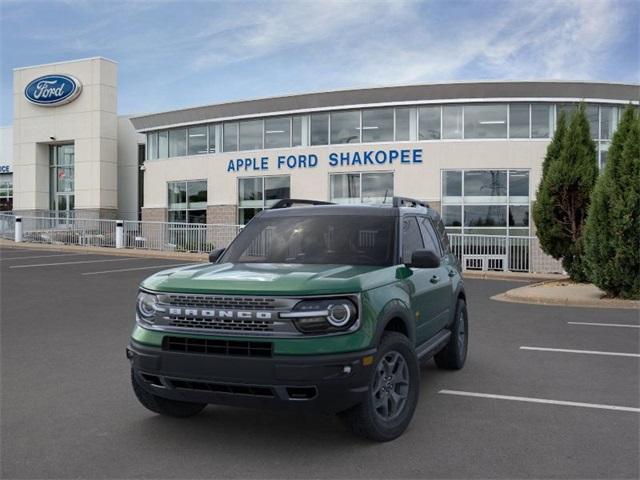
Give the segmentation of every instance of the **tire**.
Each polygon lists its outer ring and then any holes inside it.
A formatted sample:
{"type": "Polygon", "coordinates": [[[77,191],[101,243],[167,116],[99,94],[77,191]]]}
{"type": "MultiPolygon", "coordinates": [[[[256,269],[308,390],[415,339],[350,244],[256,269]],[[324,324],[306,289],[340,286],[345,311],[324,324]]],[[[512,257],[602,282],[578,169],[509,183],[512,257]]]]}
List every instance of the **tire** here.
{"type": "Polygon", "coordinates": [[[400,333],[392,332],[386,332],[382,337],[376,356],[374,369],[367,393],[368,400],[339,415],[347,426],[355,435],[379,442],[387,442],[399,437],[407,428],[413,416],[418,401],[420,373],[415,350],[409,339],[400,333]],[[395,373],[389,370],[395,368],[395,373]]]}
{"type": "Polygon", "coordinates": [[[437,367],[441,369],[456,370],[463,368],[467,357],[468,339],[468,315],[465,301],[459,298],[456,307],[454,321],[451,330],[451,336],[449,341],[445,347],[438,353],[434,357],[437,367]]]}
{"type": "Polygon", "coordinates": [[[167,416],[182,418],[190,417],[199,414],[206,406],[206,404],[179,401],[163,398],[153,394],[144,389],[140,384],[132,368],[131,373],[131,379],[134,392],[137,398],[142,405],[152,412],[167,416]]]}

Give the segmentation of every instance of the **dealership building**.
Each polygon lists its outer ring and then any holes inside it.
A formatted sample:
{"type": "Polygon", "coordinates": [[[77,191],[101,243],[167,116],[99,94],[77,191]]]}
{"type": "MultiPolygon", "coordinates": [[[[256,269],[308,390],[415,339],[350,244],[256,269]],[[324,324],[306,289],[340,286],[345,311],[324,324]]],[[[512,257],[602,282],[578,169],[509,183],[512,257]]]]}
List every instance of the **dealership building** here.
{"type": "Polygon", "coordinates": [[[15,69],[13,88],[14,116],[12,128],[2,130],[0,205],[23,215],[55,215],[217,224],[242,224],[281,198],[307,198],[341,203],[388,202],[394,195],[419,198],[440,211],[451,232],[520,236],[533,234],[530,210],[541,175],[542,162],[560,112],[570,112],[584,101],[601,168],[606,162],[609,145],[624,106],[639,103],[640,85],[574,81],[509,81],[467,82],[381,87],[302,94],[232,102],[143,115],[119,115],[117,107],[117,63],[101,57],[15,69]]]}

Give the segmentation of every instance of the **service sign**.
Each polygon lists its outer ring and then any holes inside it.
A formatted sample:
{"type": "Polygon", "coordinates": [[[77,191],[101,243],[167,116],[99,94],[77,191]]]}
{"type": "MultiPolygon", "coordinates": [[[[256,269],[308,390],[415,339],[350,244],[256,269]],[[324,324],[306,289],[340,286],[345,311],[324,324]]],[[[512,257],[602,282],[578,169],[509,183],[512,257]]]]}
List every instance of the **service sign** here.
{"type": "Polygon", "coordinates": [[[61,75],[48,75],[37,78],[31,81],[26,87],[24,93],[27,100],[34,104],[42,106],[59,106],[70,102],[77,98],[82,89],[81,83],[73,76],[59,74],[61,75]]]}

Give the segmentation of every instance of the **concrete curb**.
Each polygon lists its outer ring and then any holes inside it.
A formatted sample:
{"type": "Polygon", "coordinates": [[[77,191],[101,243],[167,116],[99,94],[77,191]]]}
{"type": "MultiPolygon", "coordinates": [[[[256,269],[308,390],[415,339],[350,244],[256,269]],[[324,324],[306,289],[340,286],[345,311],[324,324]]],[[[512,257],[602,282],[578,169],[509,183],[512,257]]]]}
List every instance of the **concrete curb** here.
{"type": "Polygon", "coordinates": [[[107,255],[147,258],[178,259],[190,260],[202,262],[207,262],[208,258],[207,254],[201,253],[177,252],[165,252],[149,250],[129,249],[118,249],[107,247],[95,247],[71,245],[23,243],[16,243],[12,241],[4,239],[0,239],[0,246],[18,249],[28,249],[46,251],[61,251],[83,253],[91,253],[107,255]]]}
{"type": "Polygon", "coordinates": [[[565,280],[569,277],[565,276],[567,275],[557,274],[528,273],[524,272],[510,272],[488,271],[463,271],[463,277],[466,278],[496,280],[504,280],[511,281],[528,282],[535,281],[539,282],[544,281],[550,281],[565,280]]]}
{"type": "Polygon", "coordinates": [[[558,285],[548,285],[556,282],[541,282],[509,290],[490,298],[493,300],[514,303],[555,306],[598,308],[631,309],[640,310],[640,301],[608,298],[601,298],[602,292],[594,286],[586,284],[582,285],[571,284],[566,286],[558,285]],[[546,289],[541,290],[542,285],[546,289]]]}

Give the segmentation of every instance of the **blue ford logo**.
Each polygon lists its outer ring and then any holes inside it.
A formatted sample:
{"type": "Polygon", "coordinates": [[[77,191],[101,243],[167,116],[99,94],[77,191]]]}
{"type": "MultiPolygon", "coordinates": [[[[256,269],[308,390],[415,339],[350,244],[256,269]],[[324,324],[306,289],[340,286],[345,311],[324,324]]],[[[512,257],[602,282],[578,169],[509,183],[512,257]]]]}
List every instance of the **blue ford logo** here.
{"type": "Polygon", "coordinates": [[[25,96],[30,103],[45,106],[55,106],[71,102],[80,94],[82,86],[80,82],[72,76],[64,75],[47,75],[32,80],[25,88],[25,96]]]}

